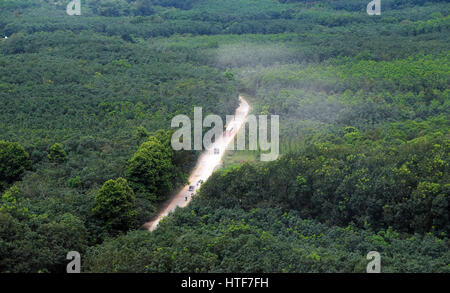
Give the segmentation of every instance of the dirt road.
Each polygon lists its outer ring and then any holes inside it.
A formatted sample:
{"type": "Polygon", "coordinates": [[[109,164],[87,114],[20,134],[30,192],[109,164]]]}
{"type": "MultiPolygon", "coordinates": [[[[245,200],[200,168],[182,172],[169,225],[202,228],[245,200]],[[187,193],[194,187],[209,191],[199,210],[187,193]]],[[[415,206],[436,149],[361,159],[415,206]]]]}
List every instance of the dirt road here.
{"type": "Polygon", "coordinates": [[[190,183],[181,190],[167,202],[162,207],[155,218],[151,221],[144,224],[143,228],[152,231],[156,229],[161,219],[163,218],[178,207],[186,207],[192,199],[192,197],[200,186],[199,181],[205,182],[212,174],[217,167],[221,165],[221,161],[228,144],[233,140],[238,131],[244,123],[250,108],[246,100],[241,96],[239,97],[240,103],[238,108],[236,109],[235,118],[231,125],[227,125],[225,134],[215,142],[209,151],[207,150],[201,155],[197,163],[188,180],[190,183]]]}

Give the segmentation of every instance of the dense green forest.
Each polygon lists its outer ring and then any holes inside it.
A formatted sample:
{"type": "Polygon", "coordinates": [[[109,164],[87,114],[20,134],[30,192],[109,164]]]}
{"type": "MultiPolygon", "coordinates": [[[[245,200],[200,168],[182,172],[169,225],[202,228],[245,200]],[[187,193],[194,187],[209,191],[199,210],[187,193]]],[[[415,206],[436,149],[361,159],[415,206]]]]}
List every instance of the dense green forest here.
{"type": "Polygon", "coordinates": [[[450,272],[450,182],[449,178],[450,46],[450,4],[444,0],[382,0],[382,15],[369,17],[366,12],[367,0],[81,0],[81,16],[66,15],[68,0],[1,0],[0,5],[0,265],[0,272],[65,272],[67,251],[80,251],[83,272],[365,272],[369,250],[381,252],[382,272],[450,272]],[[246,96],[254,114],[280,115],[280,159],[267,163],[258,162],[258,151],[228,152],[224,168],[214,173],[187,208],[176,210],[152,233],[138,229],[178,187],[184,185],[199,153],[187,151],[174,152],[170,145],[170,119],[179,113],[193,117],[194,107],[203,107],[203,113],[224,116],[235,112],[239,93],[246,96]]]}

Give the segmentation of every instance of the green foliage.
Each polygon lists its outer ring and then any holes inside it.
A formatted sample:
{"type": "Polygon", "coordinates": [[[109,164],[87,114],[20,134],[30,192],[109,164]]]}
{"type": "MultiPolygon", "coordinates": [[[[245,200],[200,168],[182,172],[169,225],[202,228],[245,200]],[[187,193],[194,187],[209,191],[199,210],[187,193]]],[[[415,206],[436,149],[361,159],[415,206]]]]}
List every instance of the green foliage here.
{"type": "Polygon", "coordinates": [[[20,197],[20,193],[17,186],[12,186],[2,195],[0,203],[0,212],[6,212],[13,215],[17,218],[26,218],[30,216],[29,213],[28,208],[24,205],[23,201],[24,199],[20,197]]]}
{"type": "Polygon", "coordinates": [[[160,140],[155,137],[151,137],[141,145],[133,156],[128,162],[127,166],[127,177],[136,191],[139,192],[149,193],[150,198],[154,198],[160,201],[172,190],[171,177],[171,171],[173,170],[172,159],[172,150],[163,144],[160,140]]]}
{"type": "Polygon", "coordinates": [[[9,185],[15,181],[20,180],[23,174],[26,170],[31,168],[31,162],[28,154],[22,146],[18,143],[13,143],[2,140],[0,140],[0,191],[5,189],[9,185]]]}
{"type": "Polygon", "coordinates": [[[109,180],[100,188],[95,196],[95,205],[92,211],[93,211],[94,215],[103,221],[105,226],[110,232],[125,231],[134,227],[136,214],[135,197],[133,190],[128,186],[128,182],[123,178],[119,178],[116,180],[109,180]]]}
{"type": "Polygon", "coordinates": [[[449,164],[440,158],[448,157],[448,140],[441,138],[427,138],[420,141],[414,141],[396,148],[385,148],[366,149],[353,146],[326,144],[328,145],[312,145],[301,151],[284,155],[281,159],[263,166],[245,164],[239,167],[214,174],[202,187],[202,194],[209,205],[215,208],[241,208],[247,211],[259,207],[279,206],[287,210],[297,210],[303,219],[311,218],[329,225],[343,226],[352,224],[362,229],[368,226],[376,231],[393,227],[398,231],[424,234],[432,231],[437,237],[450,234],[450,226],[447,221],[449,200],[448,179],[449,164]]]}
{"type": "Polygon", "coordinates": [[[429,235],[424,237],[417,235],[407,237],[398,234],[389,229],[377,232],[351,227],[330,227],[312,220],[303,220],[296,211],[284,212],[276,208],[256,208],[246,212],[238,208],[216,208],[199,198],[186,208],[177,210],[171,218],[164,220],[156,231],[150,234],[144,231],[134,231],[120,237],[106,241],[101,245],[90,248],[87,254],[84,268],[84,272],[140,272],[144,273],[167,272],[177,273],[198,272],[230,273],[281,272],[297,273],[352,272],[364,273],[367,265],[366,255],[369,250],[378,250],[382,256],[382,272],[448,272],[449,251],[446,242],[429,235]]]}
{"type": "Polygon", "coordinates": [[[227,69],[224,74],[225,77],[229,80],[234,80],[234,76],[232,72],[227,69]]]}
{"type": "Polygon", "coordinates": [[[56,143],[51,146],[49,151],[48,158],[51,162],[60,163],[66,161],[67,154],[66,153],[64,150],[63,145],[60,143],[56,143]]]}
{"type": "Polygon", "coordinates": [[[62,214],[53,220],[50,220],[44,216],[34,217],[30,220],[26,222],[20,221],[8,213],[0,210],[0,270],[3,272],[10,272],[14,273],[21,272],[35,273],[40,272],[55,272],[64,273],[67,262],[65,258],[68,251],[74,250],[83,253],[87,247],[87,231],[82,220],[75,216],[69,213],[62,214]]]}
{"type": "Polygon", "coordinates": [[[78,188],[82,187],[82,178],[81,180],[80,176],[75,176],[77,177],[69,178],[69,180],[67,182],[68,187],[74,188],[78,188]]]}

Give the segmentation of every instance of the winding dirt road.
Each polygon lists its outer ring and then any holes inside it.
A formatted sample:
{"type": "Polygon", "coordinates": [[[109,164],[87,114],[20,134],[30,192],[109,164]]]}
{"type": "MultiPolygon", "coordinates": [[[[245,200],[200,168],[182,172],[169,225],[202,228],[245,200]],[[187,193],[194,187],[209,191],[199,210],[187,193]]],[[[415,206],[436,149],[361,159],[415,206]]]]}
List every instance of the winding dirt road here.
{"type": "Polygon", "coordinates": [[[222,158],[228,145],[232,142],[238,131],[245,121],[250,109],[249,105],[245,99],[241,96],[239,96],[240,104],[235,113],[235,119],[232,123],[232,125],[227,125],[226,135],[224,135],[216,141],[214,143],[209,151],[207,150],[201,155],[197,163],[188,180],[189,184],[182,189],[162,206],[156,217],[151,221],[144,224],[142,228],[152,231],[156,229],[162,218],[163,218],[178,207],[182,208],[188,205],[192,198],[192,197],[200,186],[200,182],[205,182],[212,174],[217,167],[221,165],[222,158]]]}

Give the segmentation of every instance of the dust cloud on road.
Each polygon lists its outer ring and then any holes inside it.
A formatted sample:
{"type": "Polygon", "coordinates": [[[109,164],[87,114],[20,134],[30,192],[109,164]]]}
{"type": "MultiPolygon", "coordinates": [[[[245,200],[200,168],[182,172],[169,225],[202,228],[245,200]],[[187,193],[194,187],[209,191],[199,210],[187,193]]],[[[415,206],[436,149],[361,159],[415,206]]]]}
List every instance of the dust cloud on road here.
{"type": "Polygon", "coordinates": [[[155,218],[151,221],[144,224],[142,228],[152,231],[156,229],[161,219],[163,218],[178,207],[182,208],[188,205],[200,187],[202,182],[205,182],[212,174],[217,167],[221,165],[222,158],[228,145],[232,142],[238,131],[244,123],[250,108],[248,103],[241,95],[239,98],[240,104],[235,113],[235,120],[231,122],[232,126],[227,124],[225,134],[215,141],[211,147],[211,150],[205,150],[198,160],[198,161],[188,180],[189,184],[182,189],[167,202],[162,207],[155,218]]]}

